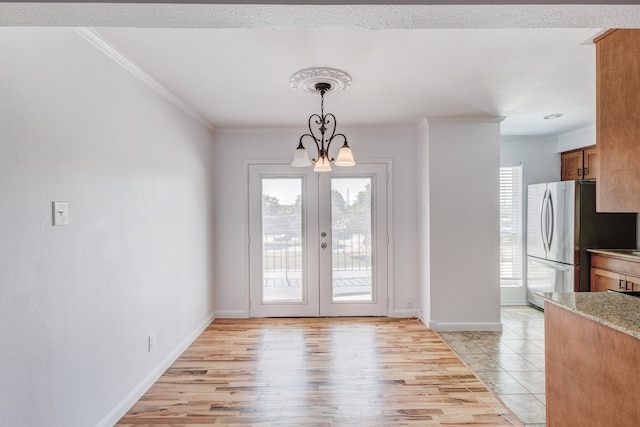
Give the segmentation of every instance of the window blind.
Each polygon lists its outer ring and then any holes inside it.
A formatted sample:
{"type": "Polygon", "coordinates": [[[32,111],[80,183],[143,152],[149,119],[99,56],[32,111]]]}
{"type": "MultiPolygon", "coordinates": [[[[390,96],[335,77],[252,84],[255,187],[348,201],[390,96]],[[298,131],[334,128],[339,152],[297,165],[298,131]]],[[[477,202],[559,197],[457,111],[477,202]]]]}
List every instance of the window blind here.
{"type": "Polygon", "coordinates": [[[499,193],[500,199],[500,277],[502,286],[522,286],[522,243],[523,239],[522,224],[522,165],[507,167],[500,167],[500,189],[499,193]]]}

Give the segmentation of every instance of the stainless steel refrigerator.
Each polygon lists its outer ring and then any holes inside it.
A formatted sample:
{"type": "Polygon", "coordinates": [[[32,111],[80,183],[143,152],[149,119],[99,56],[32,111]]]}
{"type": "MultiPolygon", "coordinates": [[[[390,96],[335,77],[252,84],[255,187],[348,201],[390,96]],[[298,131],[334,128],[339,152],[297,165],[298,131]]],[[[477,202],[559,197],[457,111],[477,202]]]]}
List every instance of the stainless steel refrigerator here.
{"type": "Polygon", "coordinates": [[[527,202],[527,301],[541,308],[543,304],[542,300],[534,295],[537,292],[568,292],[589,291],[590,265],[590,254],[586,249],[636,248],[636,214],[616,213],[595,213],[595,193],[596,183],[592,181],[564,181],[559,182],[528,185],[527,202]]]}

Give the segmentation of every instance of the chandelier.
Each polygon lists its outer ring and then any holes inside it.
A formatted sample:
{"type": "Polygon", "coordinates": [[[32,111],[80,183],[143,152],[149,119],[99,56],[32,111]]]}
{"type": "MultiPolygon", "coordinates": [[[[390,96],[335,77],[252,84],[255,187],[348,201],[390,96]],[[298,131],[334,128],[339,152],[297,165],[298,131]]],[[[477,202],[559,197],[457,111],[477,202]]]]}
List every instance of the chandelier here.
{"type": "Polygon", "coordinates": [[[308,126],[309,132],[301,136],[291,164],[294,167],[307,167],[315,163],[314,171],[318,172],[331,171],[330,162],[338,166],[354,166],[355,162],[345,134],[336,133],[337,120],[333,114],[324,112],[324,94],[345,90],[351,85],[351,78],[345,71],[329,68],[308,68],[295,73],[290,80],[291,86],[308,93],[320,94],[321,99],[320,114],[312,114],[308,120],[308,126]],[[318,153],[317,158],[310,160],[307,152],[302,141],[309,139],[314,142],[318,153]],[[332,142],[340,139],[343,143],[336,158],[330,157],[329,150],[332,142]]]}

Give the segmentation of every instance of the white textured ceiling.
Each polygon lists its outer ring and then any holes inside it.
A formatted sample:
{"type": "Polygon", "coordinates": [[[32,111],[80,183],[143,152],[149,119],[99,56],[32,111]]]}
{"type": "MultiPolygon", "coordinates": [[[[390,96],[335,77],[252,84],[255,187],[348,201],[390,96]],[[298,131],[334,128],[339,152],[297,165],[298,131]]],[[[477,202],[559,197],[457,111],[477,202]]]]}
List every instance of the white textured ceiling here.
{"type": "Polygon", "coordinates": [[[595,124],[595,46],[585,43],[603,28],[640,26],[640,6],[580,5],[373,6],[264,5],[76,4],[49,4],[13,3],[0,5],[0,25],[53,25],[92,26],[105,39],[217,128],[303,126],[308,116],[319,109],[318,98],[289,89],[288,79],[294,71],[315,65],[342,68],[353,76],[353,85],[348,91],[327,97],[326,110],[337,115],[340,124],[358,126],[415,126],[422,118],[459,115],[507,117],[502,124],[503,135],[554,135],[595,124]],[[542,120],[543,115],[560,112],[565,115],[557,120],[542,120]]]}
{"type": "Polygon", "coordinates": [[[595,116],[595,89],[594,46],[580,44],[588,35],[587,30],[384,30],[221,30],[199,29],[124,29],[104,28],[98,30],[101,34],[217,127],[267,127],[304,125],[309,114],[319,111],[319,99],[289,88],[289,78],[294,71],[311,66],[328,66],[343,69],[351,74],[353,81],[350,90],[326,97],[326,107],[342,124],[353,125],[415,126],[425,117],[461,115],[487,115],[506,116],[503,126],[505,134],[545,134],[561,132],[589,125],[595,116]],[[562,111],[566,116],[555,121],[543,120],[542,116],[562,111]]]}

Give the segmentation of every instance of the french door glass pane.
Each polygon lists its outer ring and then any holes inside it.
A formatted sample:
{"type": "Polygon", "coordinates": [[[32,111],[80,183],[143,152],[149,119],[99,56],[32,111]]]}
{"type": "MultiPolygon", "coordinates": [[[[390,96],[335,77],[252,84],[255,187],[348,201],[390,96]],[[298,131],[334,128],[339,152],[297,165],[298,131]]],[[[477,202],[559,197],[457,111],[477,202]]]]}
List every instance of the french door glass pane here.
{"type": "Polygon", "coordinates": [[[304,302],[303,269],[302,197],[303,178],[262,178],[262,269],[263,287],[262,298],[263,302],[304,302]]]}
{"type": "Polygon", "coordinates": [[[364,178],[348,177],[332,177],[331,182],[331,211],[332,233],[332,298],[333,302],[360,301],[370,302],[373,298],[372,283],[372,188],[373,180],[369,177],[364,178]]]}

